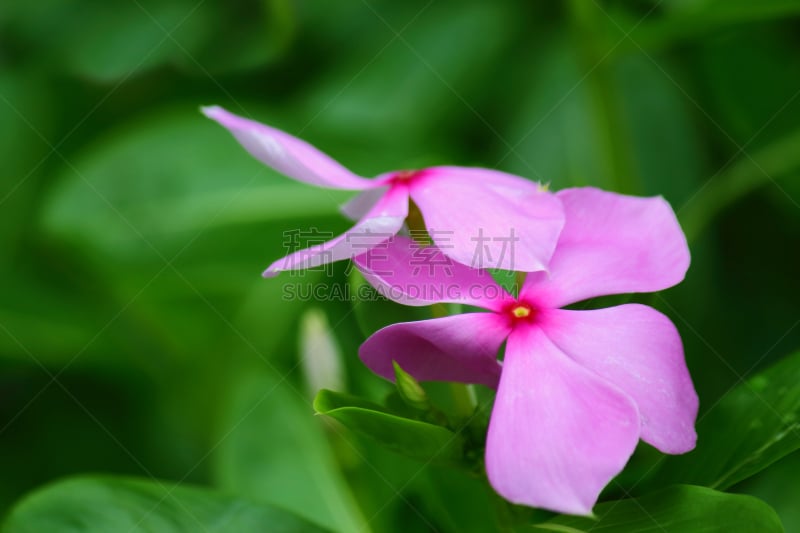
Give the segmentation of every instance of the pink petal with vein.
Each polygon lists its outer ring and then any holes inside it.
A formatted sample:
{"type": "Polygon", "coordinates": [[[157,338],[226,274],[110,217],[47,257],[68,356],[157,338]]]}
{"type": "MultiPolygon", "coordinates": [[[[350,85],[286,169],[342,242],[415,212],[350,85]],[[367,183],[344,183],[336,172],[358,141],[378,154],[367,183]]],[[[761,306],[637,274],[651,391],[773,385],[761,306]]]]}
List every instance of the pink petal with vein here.
{"type": "Polygon", "coordinates": [[[340,189],[360,190],[380,185],[379,183],[357,176],[328,156],[304,141],[282,131],[233,114],[218,106],[202,107],[203,113],[229,130],[245,149],[259,161],[291,178],[317,186],[340,189]]]}
{"type": "Polygon", "coordinates": [[[374,372],[390,380],[394,379],[393,360],[416,379],[426,381],[450,381],[481,384],[491,387],[496,387],[501,367],[497,360],[498,351],[509,332],[509,323],[494,313],[468,313],[416,322],[393,324],[378,331],[363,343],[359,350],[359,355],[364,363],[374,372]]]}
{"type": "Polygon", "coordinates": [[[430,235],[442,252],[457,261],[475,268],[493,268],[522,271],[544,270],[553,252],[564,221],[563,208],[555,195],[541,190],[537,184],[519,177],[492,170],[457,167],[436,167],[425,170],[409,184],[411,197],[419,207],[430,235]]]}
{"type": "Polygon", "coordinates": [[[535,325],[515,329],[509,336],[501,379],[495,401],[486,443],[486,469],[490,482],[497,492],[511,502],[565,513],[586,515],[590,513],[602,489],[622,470],[635,448],[639,437],[639,416],[634,402],[616,387],[574,362],[562,352],[535,325]]]}
{"type": "Polygon", "coordinates": [[[679,283],[684,277],[690,262],[689,252],[685,237],[670,205],[662,197],[642,198],[621,195],[587,187],[563,190],[557,193],[564,205],[566,222],[550,264],[549,273],[529,276],[521,294],[535,300],[546,307],[558,307],[597,296],[624,293],[659,291],[679,283]]]}
{"type": "Polygon", "coordinates": [[[435,247],[421,245],[407,237],[397,236],[355,258],[355,263],[369,283],[385,297],[405,305],[421,306],[439,302],[462,303],[499,311],[505,303],[512,300],[512,296],[496,283],[488,271],[474,269],[454,261],[435,247]]]}
{"type": "Polygon", "coordinates": [[[665,453],[676,454],[684,453],[694,448],[696,439],[694,427],[698,409],[698,400],[685,361],[681,339],[675,327],[667,317],[652,308],[637,303],[604,309],[587,311],[552,310],[542,313],[540,317],[541,327],[552,341],[571,358],[621,389],[636,402],[641,417],[641,438],[665,453]]]}

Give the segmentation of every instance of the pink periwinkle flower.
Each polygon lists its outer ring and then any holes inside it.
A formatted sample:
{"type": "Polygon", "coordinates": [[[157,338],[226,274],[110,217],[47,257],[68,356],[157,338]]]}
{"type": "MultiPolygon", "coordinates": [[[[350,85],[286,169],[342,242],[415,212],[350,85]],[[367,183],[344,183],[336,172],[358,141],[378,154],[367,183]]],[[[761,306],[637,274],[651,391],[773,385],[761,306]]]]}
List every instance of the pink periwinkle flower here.
{"type": "Polygon", "coordinates": [[[368,179],[358,176],[307,143],[284,132],[233,114],[219,107],[202,108],[205,115],[227,128],[251,155],[265,164],[293,179],[321,187],[363,191],[342,208],[344,214],[357,221],[353,228],[329,241],[294,253],[275,262],[266,269],[264,276],[273,276],[281,271],[311,268],[330,262],[354,257],[387,240],[401,229],[409,212],[409,198],[418,206],[432,239],[449,258],[464,264],[473,264],[477,242],[486,249],[480,267],[534,271],[546,269],[564,222],[562,206],[555,196],[529,180],[494,170],[449,166],[435,167],[412,171],[393,171],[368,179]],[[508,239],[513,240],[518,251],[513,256],[505,251],[508,239]]]}
{"type": "Polygon", "coordinates": [[[437,263],[435,274],[425,266],[442,258],[399,238],[385,248],[376,248],[355,260],[364,274],[382,293],[410,305],[423,305],[438,301],[459,302],[481,307],[491,312],[474,312],[423,321],[390,325],[376,332],[360,347],[360,357],[369,368],[387,379],[393,379],[392,360],[418,379],[482,384],[497,389],[486,442],[485,463],[489,481],[498,493],[512,502],[572,514],[589,514],[602,489],[622,470],[640,439],[669,454],[682,454],[694,448],[698,399],[685,363],[680,335],[669,319],[650,307],[634,303],[598,310],[564,310],[562,306],[601,295],[657,291],[682,281],[690,261],[686,240],[669,205],[661,198],[633,198],[585,187],[558,191],[567,219],[547,272],[529,273],[516,298],[497,285],[488,274],[462,265],[437,263]],[[503,362],[497,360],[502,342],[507,341],[503,362]]]}

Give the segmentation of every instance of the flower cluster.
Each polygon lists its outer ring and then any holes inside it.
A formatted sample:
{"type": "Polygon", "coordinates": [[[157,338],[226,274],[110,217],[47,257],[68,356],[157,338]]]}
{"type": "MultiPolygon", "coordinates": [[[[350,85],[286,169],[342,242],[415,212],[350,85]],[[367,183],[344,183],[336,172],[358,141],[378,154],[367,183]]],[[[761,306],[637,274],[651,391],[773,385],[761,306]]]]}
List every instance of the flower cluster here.
{"type": "Polygon", "coordinates": [[[685,363],[681,340],[671,320],[649,306],[630,304],[595,310],[570,310],[563,307],[597,296],[658,291],[681,282],[690,263],[686,240],[670,206],[661,198],[636,198],[589,188],[574,188],[553,193],[528,180],[493,170],[453,167],[389,172],[372,179],[360,178],[306,143],[283,132],[213,107],[204,109],[205,114],[227,128],[254,157],[291,178],[324,187],[361,191],[343,210],[357,222],[350,232],[272,263],[264,275],[316,266],[325,262],[351,258],[370,284],[384,295],[408,306],[447,302],[467,304],[486,310],[387,326],[366,339],[358,352],[363,362],[378,375],[394,380],[394,362],[417,379],[481,384],[497,390],[487,435],[485,457],[487,478],[498,493],[512,502],[573,514],[589,514],[602,489],[623,469],[640,439],[668,454],[684,453],[694,448],[698,400],[685,363]],[[496,284],[486,267],[527,273],[516,296],[496,284]],[[423,244],[402,235],[411,205],[421,213],[430,241],[423,244]],[[485,236],[512,236],[513,253],[509,253],[507,240],[485,236]]]}

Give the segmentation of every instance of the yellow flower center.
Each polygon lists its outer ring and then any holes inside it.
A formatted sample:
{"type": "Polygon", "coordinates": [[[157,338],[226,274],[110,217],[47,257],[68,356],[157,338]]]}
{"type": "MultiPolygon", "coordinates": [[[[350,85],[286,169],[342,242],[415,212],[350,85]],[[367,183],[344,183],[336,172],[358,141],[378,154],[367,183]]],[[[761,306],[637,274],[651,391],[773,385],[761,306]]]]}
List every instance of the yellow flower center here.
{"type": "Polygon", "coordinates": [[[527,306],[523,305],[519,305],[515,307],[511,310],[511,312],[515,318],[525,318],[531,315],[531,309],[527,306]]]}

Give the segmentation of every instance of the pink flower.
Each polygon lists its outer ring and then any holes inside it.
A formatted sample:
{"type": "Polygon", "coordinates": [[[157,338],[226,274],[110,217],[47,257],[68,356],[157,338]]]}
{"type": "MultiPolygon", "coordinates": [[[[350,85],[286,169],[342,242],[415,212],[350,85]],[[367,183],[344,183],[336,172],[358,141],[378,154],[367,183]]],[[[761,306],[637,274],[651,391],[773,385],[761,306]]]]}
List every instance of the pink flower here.
{"type": "Polygon", "coordinates": [[[284,132],[232,114],[217,106],[203,108],[204,114],[227,128],[250,154],[260,161],[291,178],[317,186],[363,192],[343,207],[343,212],[358,222],[351,230],[323,244],[299,251],[275,262],[263,274],[270,277],[281,271],[310,268],[333,261],[354,257],[383,242],[400,230],[409,212],[409,199],[413,200],[421,212],[432,239],[447,256],[462,264],[474,264],[476,249],[481,247],[480,267],[535,271],[545,269],[564,223],[562,206],[553,194],[542,191],[539,185],[519,177],[488,169],[456,167],[434,167],[421,170],[388,172],[372,180],[359,177],[307,143],[284,132]],[[518,252],[513,255],[506,253],[507,243],[504,239],[513,239],[518,252]]]}
{"type": "Polygon", "coordinates": [[[559,307],[597,296],[621,293],[658,291],[682,281],[690,261],[686,240],[670,207],[662,198],[632,198],[585,187],[557,192],[565,208],[566,223],[547,272],[530,273],[516,298],[497,285],[488,274],[453,264],[435,274],[420,264],[417,247],[397,239],[387,250],[376,248],[355,260],[368,279],[384,293],[408,304],[423,305],[437,300],[466,303],[488,309],[491,313],[468,313],[418,322],[394,324],[375,333],[360,347],[360,357],[370,369],[389,379],[393,379],[392,359],[419,380],[439,380],[482,384],[497,389],[486,442],[485,463],[489,480],[498,493],[512,502],[574,514],[589,514],[604,486],[623,469],[640,438],[665,453],[678,454],[693,449],[696,438],[694,424],[699,403],[685,363],[680,335],[669,319],[649,306],[630,304],[598,310],[564,310],[559,307]],[[502,342],[507,341],[503,362],[496,360],[502,342]]]}

